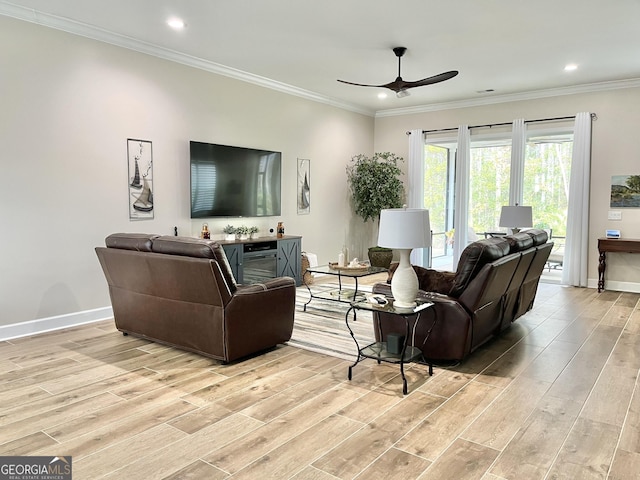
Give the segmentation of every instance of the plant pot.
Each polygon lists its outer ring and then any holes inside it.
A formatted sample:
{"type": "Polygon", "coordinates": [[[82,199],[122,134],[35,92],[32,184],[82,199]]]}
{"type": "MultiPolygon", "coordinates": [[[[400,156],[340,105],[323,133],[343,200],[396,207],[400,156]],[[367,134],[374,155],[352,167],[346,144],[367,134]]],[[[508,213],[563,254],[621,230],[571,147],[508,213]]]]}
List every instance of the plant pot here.
{"type": "Polygon", "coordinates": [[[393,258],[393,250],[379,247],[372,247],[368,249],[368,255],[371,266],[381,267],[389,269],[391,262],[393,258]]]}
{"type": "Polygon", "coordinates": [[[247,240],[249,238],[248,234],[240,234],[239,237],[240,240],[247,240]]]}
{"type": "Polygon", "coordinates": [[[235,241],[236,239],[236,235],[234,234],[225,234],[225,240],[230,241],[235,241]]]}

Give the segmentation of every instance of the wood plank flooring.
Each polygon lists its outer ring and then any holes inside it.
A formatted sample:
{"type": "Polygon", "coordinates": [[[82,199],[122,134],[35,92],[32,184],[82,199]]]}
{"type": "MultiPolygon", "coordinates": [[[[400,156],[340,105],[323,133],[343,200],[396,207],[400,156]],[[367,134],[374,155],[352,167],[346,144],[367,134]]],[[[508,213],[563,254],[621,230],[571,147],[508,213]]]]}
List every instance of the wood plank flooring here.
{"type": "Polygon", "coordinates": [[[353,381],[346,380],[349,361],[284,345],[257,357],[229,365],[118,333],[110,321],[0,343],[0,455],[73,455],[73,479],[275,479],[316,480],[368,478],[403,479],[640,479],[640,295],[540,284],[535,309],[517,321],[508,331],[453,368],[436,367],[431,378],[425,366],[412,364],[407,370],[410,393],[404,397],[398,367],[366,360],[355,367],[353,381]]]}

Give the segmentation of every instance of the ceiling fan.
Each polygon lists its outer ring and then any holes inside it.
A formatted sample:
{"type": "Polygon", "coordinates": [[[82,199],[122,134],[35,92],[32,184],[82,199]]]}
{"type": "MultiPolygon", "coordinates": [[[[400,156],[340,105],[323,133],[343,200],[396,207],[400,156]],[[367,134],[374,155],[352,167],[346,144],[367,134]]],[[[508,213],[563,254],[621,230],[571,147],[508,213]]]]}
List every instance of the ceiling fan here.
{"type": "Polygon", "coordinates": [[[443,73],[416,81],[407,81],[403,80],[400,74],[401,68],[401,58],[405,53],[407,49],[406,47],[396,47],[392,50],[398,58],[398,76],[394,81],[381,85],[375,85],[355,83],[342,80],[336,80],[339,82],[351,85],[370,87],[384,87],[396,92],[396,94],[399,98],[409,95],[408,89],[416,87],[424,86],[433,84],[448,80],[456,76],[459,72],[454,70],[443,73]]]}

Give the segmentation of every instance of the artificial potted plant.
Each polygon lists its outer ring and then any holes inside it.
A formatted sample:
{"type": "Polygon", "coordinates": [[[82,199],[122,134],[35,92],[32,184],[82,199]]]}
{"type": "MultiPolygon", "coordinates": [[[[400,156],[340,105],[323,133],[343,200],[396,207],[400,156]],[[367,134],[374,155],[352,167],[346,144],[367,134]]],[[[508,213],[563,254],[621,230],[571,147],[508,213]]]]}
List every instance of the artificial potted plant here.
{"type": "Polygon", "coordinates": [[[236,228],[229,224],[223,228],[223,232],[225,233],[225,239],[228,241],[234,241],[236,238],[235,233],[236,235],[236,228]]]}
{"type": "MultiPolygon", "coordinates": [[[[370,157],[362,154],[352,157],[350,165],[346,168],[349,186],[351,191],[355,213],[361,217],[366,222],[371,219],[379,224],[380,211],[384,209],[402,207],[404,198],[404,186],[400,178],[402,172],[398,165],[404,159],[390,152],[379,152],[370,157]]],[[[369,248],[369,259],[372,266],[382,266],[388,269],[394,253],[390,249],[376,246],[369,248]]]]}
{"type": "Polygon", "coordinates": [[[239,237],[240,240],[244,240],[248,239],[249,229],[246,225],[242,225],[238,227],[237,226],[236,232],[239,237]]]}
{"type": "Polygon", "coordinates": [[[258,234],[259,228],[256,226],[251,226],[249,229],[249,234],[251,239],[253,239],[257,237],[257,232],[258,234]]]}

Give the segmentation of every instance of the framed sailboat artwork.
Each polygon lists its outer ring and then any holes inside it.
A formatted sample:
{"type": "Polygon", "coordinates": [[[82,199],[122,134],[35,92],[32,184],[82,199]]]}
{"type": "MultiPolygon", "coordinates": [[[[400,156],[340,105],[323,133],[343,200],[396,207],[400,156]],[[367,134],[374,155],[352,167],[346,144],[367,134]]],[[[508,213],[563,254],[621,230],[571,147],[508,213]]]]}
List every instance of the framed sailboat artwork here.
{"type": "Polygon", "coordinates": [[[130,220],[135,220],[154,219],[153,185],[153,165],[152,142],[150,141],[135,139],[127,139],[128,172],[129,216],[130,220]]]}
{"type": "Polygon", "coordinates": [[[298,160],[297,172],[298,176],[297,181],[297,214],[310,214],[310,159],[298,159],[298,160]]]}

